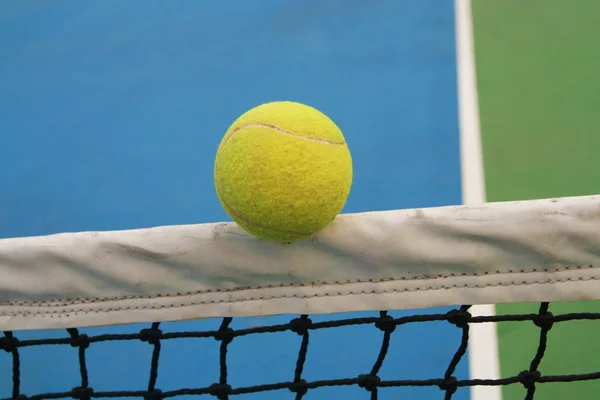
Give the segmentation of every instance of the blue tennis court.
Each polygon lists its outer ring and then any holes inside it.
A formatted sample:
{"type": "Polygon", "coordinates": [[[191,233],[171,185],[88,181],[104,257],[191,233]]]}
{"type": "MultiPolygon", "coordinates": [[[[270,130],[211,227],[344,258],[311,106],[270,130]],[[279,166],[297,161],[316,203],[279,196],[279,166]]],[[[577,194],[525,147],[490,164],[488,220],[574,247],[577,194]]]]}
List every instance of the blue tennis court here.
{"type": "MultiPolygon", "coordinates": [[[[284,2],[273,0],[203,2],[189,1],[171,2],[146,1],[60,2],[5,2],[0,5],[0,105],[3,114],[0,153],[0,238],[53,234],[61,232],[114,230],[229,220],[215,195],[212,176],[215,152],[227,127],[244,111],[264,102],[286,99],[309,104],[329,115],[343,130],[353,156],[354,182],[344,213],[461,204],[454,12],[454,2],[429,0],[334,1],[298,0],[284,2]]],[[[460,332],[446,322],[404,327],[395,331],[396,340],[381,370],[381,378],[416,379],[442,376],[460,341],[460,332]]],[[[371,368],[380,345],[380,331],[362,327],[320,332],[312,336],[305,371],[305,379],[329,379],[357,375],[371,368]]],[[[235,386],[287,380],[292,377],[300,339],[293,334],[273,334],[233,341],[228,357],[230,385],[235,386]]],[[[89,379],[95,390],[137,390],[147,386],[151,346],[141,343],[95,345],[88,353],[89,379]]],[[[218,342],[209,338],[164,342],[157,385],[163,390],[208,385],[218,379],[218,342]]],[[[22,393],[29,394],[68,390],[80,384],[76,348],[22,349],[22,393]]],[[[309,399],[365,399],[365,389],[350,387],[311,391],[309,399]]],[[[382,398],[439,398],[438,388],[404,388],[382,391],[382,398]]],[[[269,318],[234,319],[234,327],[248,327],[275,320],[289,321],[289,315],[269,318]]],[[[163,324],[163,331],[201,325],[218,327],[220,320],[163,324]]],[[[19,338],[65,336],[65,331],[45,332],[21,332],[19,338]]],[[[0,376],[9,376],[10,358],[0,353],[0,376]]],[[[244,398],[280,399],[289,393],[272,392],[244,398]]],[[[456,377],[468,377],[467,359],[460,362],[456,377]]],[[[0,398],[10,396],[10,382],[0,382],[0,398]]],[[[469,399],[468,389],[460,389],[452,399],[469,399]]],[[[108,327],[81,330],[94,333],[115,331],[108,327]]],[[[137,324],[118,331],[138,332],[141,326],[137,324]]]]}

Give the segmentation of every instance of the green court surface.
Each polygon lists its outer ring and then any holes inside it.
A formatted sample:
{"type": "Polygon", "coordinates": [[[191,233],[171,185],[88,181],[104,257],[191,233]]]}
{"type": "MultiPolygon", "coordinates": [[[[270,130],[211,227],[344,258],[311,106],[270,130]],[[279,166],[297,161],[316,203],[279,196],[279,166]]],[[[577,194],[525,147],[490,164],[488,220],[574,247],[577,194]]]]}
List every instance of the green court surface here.
{"type": "MultiPolygon", "coordinates": [[[[507,0],[499,1],[473,1],[475,48],[487,195],[488,201],[499,201],[595,194],[600,192],[600,166],[598,152],[600,145],[600,37],[599,32],[600,0],[507,0]]],[[[549,334],[548,350],[540,366],[542,374],[561,374],[593,372],[600,369],[600,352],[599,333],[590,321],[554,325],[549,334]]],[[[502,376],[510,376],[527,368],[536,350],[539,339],[539,328],[533,325],[503,323],[498,325],[501,370],[502,376]]],[[[537,385],[536,399],[596,399],[600,397],[600,381],[578,383],[537,385]]],[[[551,303],[550,312],[600,312],[600,302],[579,302],[575,303],[551,303]]],[[[512,313],[537,312],[537,304],[498,305],[498,313],[512,313]]],[[[523,398],[525,391],[521,385],[511,385],[504,388],[503,399],[523,398]]]]}

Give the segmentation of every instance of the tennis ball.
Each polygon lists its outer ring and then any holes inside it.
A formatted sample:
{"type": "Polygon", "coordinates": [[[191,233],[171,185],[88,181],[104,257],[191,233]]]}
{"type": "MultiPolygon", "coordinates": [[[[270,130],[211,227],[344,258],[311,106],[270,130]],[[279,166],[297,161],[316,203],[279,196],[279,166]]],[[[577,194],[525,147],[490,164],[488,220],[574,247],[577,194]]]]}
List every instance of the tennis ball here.
{"type": "Polygon", "coordinates": [[[341,211],[348,197],[352,181],[352,165],[351,154],[341,131],[331,119],[316,109],[296,102],[283,101],[262,104],[241,115],[230,127],[225,134],[218,149],[214,169],[214,181],[219,200],[230,217],[247,232],[265,240],[289,242],[308,237],[326,227],[341,211]]]}

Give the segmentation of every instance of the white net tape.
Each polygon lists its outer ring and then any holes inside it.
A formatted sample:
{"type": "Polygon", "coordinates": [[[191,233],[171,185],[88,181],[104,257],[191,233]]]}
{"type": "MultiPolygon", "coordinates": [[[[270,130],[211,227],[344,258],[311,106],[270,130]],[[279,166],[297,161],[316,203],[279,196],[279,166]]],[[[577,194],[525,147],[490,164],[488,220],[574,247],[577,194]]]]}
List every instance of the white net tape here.
{"type": "Polygon", "coordinates": [[[262,241],[248,235],[233,223],[223,223],[162,227],[125,231],[66,233],[40,237],[0,239],[0,330],[38,329],[117,324],[157,320],[168,321],[210,317],[260,316],[286,313],[307,314],[365,310],[409,309],[458,304],[487,304],[509,302],[600,299],[600,195],[568,198],[403,210],[341,215],[326,229],[311,239],[289,245],[262,241]]]}

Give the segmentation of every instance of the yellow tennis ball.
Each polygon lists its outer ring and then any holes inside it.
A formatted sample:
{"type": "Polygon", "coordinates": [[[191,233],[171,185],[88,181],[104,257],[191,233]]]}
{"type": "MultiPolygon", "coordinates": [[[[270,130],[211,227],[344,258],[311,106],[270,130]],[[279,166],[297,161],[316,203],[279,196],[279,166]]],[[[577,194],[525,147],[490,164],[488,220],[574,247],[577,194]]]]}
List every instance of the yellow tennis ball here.
{"type": "Polygon", "coordinates": [[[230,217],[246,231],[262,239],[289,242],[308,237],[324,228],[340,213],[348,197],[352,181],[352,164],[351,155],[342,133],[333,121],[321,112],[309,106],[298,103],[285,101],[264,104],[247,111],[234,122],[223,137],[217,152],[214,170],[215,187],[219,200],[230,217]]]}

